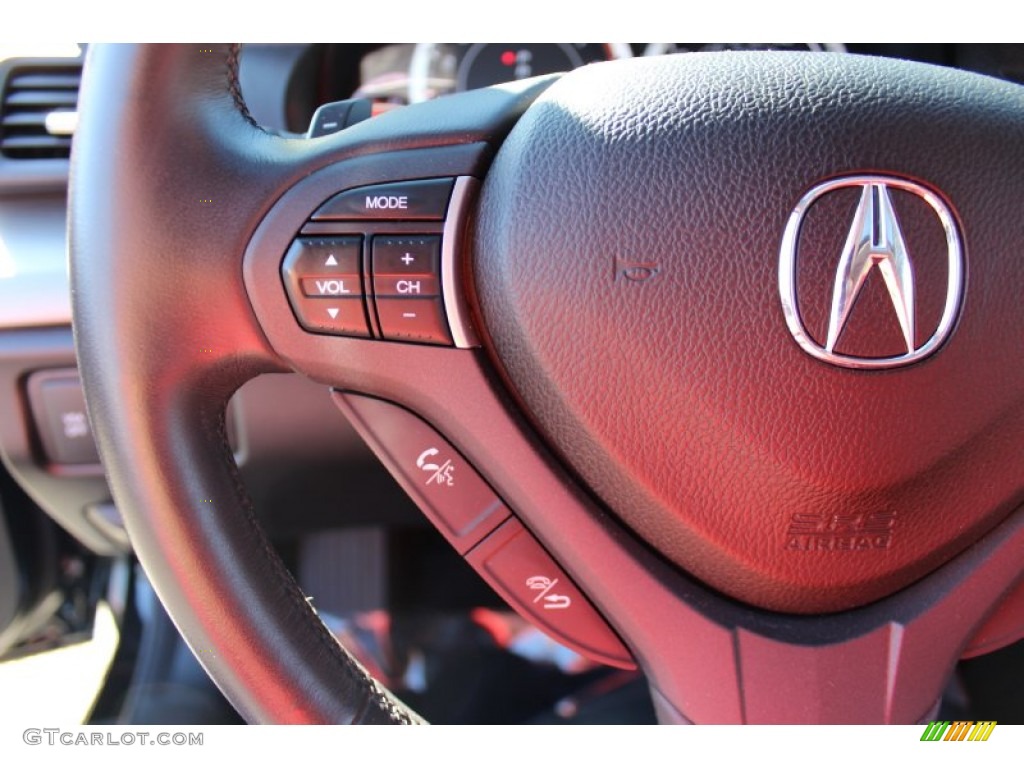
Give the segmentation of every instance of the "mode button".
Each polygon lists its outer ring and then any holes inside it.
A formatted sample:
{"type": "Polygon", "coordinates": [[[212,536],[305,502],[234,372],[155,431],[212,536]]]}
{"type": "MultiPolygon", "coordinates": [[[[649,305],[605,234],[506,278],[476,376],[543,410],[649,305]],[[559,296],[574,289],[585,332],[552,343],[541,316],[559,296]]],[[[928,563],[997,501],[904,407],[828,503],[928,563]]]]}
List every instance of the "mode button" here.
{"type": "Polygon", "coordinates": [[[312,220],[444,220],[454,182],[452,178],[432,179],[398,182],[355,188],[341,192],[324,203],[312,216],[312,220]]]}

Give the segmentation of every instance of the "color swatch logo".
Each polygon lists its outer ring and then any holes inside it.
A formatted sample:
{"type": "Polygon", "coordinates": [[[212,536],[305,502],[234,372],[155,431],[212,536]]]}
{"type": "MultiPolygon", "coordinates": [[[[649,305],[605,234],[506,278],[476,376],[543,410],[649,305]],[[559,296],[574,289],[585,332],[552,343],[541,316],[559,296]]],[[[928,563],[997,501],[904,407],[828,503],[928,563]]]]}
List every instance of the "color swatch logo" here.
{"type": "Polygon", "coordinates": [[[987,741],[997,723],[996,721],[932,721],[928,725],[921,737],[920,741],[987,741]]]}

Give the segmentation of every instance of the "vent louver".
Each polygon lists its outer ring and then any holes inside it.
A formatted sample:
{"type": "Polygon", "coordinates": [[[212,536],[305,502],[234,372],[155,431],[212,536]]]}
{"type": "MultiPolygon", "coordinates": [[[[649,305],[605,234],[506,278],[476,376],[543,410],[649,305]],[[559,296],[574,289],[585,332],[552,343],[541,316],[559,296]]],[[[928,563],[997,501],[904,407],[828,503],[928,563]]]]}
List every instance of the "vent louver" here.
{"type": "Polygon", "coordinates": [[[13,159],[69,158],[71,139],[77,119],[76,107],[81,74],[81,66],[27,66],[13,68],[7,77],[0,108],[0,155],[13,159]]]}

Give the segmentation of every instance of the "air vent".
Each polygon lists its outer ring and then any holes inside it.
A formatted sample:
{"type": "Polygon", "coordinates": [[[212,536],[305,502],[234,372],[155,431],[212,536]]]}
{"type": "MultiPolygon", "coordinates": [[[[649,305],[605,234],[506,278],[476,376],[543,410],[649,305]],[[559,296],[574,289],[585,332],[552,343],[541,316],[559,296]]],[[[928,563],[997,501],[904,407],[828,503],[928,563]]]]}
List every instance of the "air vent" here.
{"type": "Polygon", "coordinates": [[[27,66],[10,69],[3,93],[2,106],[0,110],[0,155],[14,159],[69,158],[71,140],[77,120],[76,106],[81,75],[81,66],[57,66],[49,67],[27,66]]]}

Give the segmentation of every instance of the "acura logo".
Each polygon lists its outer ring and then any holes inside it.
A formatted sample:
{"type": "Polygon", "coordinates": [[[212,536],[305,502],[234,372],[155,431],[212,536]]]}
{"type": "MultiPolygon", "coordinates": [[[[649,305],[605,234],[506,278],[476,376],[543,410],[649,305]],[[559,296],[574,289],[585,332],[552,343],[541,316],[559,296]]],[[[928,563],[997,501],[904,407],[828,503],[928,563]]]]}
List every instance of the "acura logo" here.
{"type": "Polygon", "coordinates": [[[954,217],[945,202],[928,189],[907,180],[877,176],[854,176],[832,180],[816,186],[801,199],[789,218],[781,246],[779,273],[779,288],[786,321],[790,331],[800,346],[813,357],[839,366],[855,368],[885,368],[906,365],[922,359],[933,353],[952,331],[960,308],[965,267],[962,247],[954,217]],[[819,343],[808,331],[800,316],[797,292],[797,260],[803,219],[813,203],[829,193],[846,188],[859,188],[860,198],[844,245],[837,261],[824,344],[819,343]],[[899,190],[916,195],[925,202],[939,219],[944,233],[947,253],[947,281],[944,306],[937,328],[919,347],[916,343],[915,282],[913,263],[902,232],[889,190],[899,190]],[[887,291],[906,346],[906,353],[888,357],[858,357],[837,353],[834,348],[856,308],[856,300],[868,276],[874,269],[878,270],[887,291]]]}

